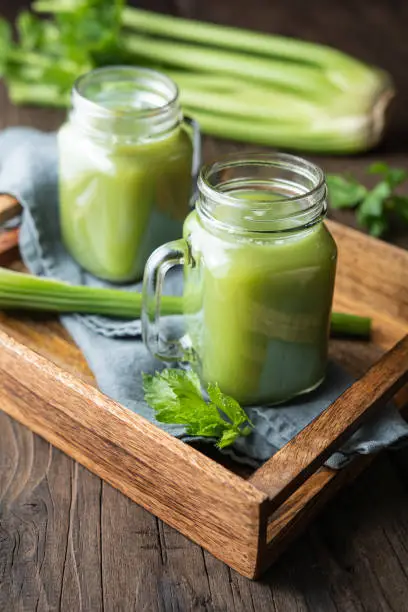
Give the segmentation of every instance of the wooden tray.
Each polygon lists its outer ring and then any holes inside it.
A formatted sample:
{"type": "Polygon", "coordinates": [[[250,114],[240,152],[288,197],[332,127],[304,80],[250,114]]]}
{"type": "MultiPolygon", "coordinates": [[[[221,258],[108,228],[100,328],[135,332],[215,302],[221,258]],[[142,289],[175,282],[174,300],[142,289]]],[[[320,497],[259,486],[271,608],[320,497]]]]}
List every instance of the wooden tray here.
{"type": "MultiPolygon", "coordinates": [[[[371,342],[336,340],[331,341],[331,356],[361,378],[325,411],[257,471],[245,477],[236,472],[240,466],[229,463],[209,446],[198,449],[175,439],[98,391],[82,355],[56,319],[52,317],[0,312],[0,406],[4,411],[65,452],[112,485],[247,577],[256,578],[263,572],[339,487],[348,482],[370,463],[372,457],[360,457],[339,473],[324,467],[323,463],[365,419],[399,391],[395,401],[403,409],[408,398],[408,349],[408,253],[333,222],[328,222],[339,247],[339,263],[335,299],[336,309],[374,317],[374,330],[371,342]]],[[[17,246],[18,230],[0,233],[0,264],[21,269],[17,246]]],[[[7,196],[0,196],[0,222],[18,211],[17,203],[7,196]]]]}

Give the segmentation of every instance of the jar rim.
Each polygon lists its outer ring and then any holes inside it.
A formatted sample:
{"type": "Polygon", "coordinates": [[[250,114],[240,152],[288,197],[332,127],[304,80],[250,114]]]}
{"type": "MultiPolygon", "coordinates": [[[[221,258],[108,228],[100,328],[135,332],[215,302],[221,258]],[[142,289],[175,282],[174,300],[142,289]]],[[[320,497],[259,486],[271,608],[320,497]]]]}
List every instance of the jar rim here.
{"type": "Polygon", "coordinates": [[[327,190],[324,173],[321,168],[312,162],[291,154],[278,152],[269,153],[255,151],[243,153],[233,153],[203,167],[199,176],[197,209],[199,214],[221,229],[230,231],[271,233],[290,231],[315,224],[325,216],[327,209],[327,190]],[[249,189],[253,197],[246,196],[249,189]],[[292,179],[284,179],[285,173],[292,179]],[[255,195],[259,190],[259,198],[255,195]],[[257,176],[258,171],[262,176],[257,176]]]}
{"type": "Polygon", "coordinates": [[[105,66],[98,68],[92,70],[79,76],[74,82],[72,90],[72,94],[74,98],[79,97],[82,103],[94,106],[107,115],[112,115],[116,113],[115,109],[111,109],[97,101],[91,99],[83,92],[83,88],[87,80],[91,80],[100,75],[106,75],[113,74],[123,75],[128,74],[131,80],[138,81],[142,77],[150,77],[152,81],[159,82],[168,87],[172,92],[171,97],[163,103],[152,108],[146,109],[129,108],[129,110],[121,110],[121,115],[127,115],[136,116],[142,118],[160,112],[166,111],[177,102],[179,95],[179,89],[177,85],[171,78],[157,70],[137,66],[116,65],[112,66],[105,66]]]}
{"type": "Polygon", "coordinates": [[[74,84],[71,96],[71,109],[69,115],[70,120],[85,134],[96,141],[116,145],[137,143],[161,138],[179,125],[183,118],[179,100],[178,87],[170,77],[158,71],[143,67],[118,65],[98,68],[79,77],[74,84]]]}
{"type": "MultiPolygon", "coordinates": [[[[267,153],[255,151],[244,154],[240,153],[234,153],[227,155],[216,161],[202,166],[198,180],[200,190],[209,194],[217,194],[227,203],[242,203],[242,200],[224,192],[210,184],[209,179],[214,172],[226,169],[233,166],[256,165],[262,165],[276,167],[292,164],[299,168],[303,168],[310,171],[310,175],[314,173],[316,176],[316,185],[311,189],[300,195],[288,196],[275,201],[284,201],[286,202],[300,199],[307,196],[311,196],[320,191],[325,184],[325,176],[323,170],[318,166],[312,162],[301,157],[286,153],[280,152],[267,153]]],[[[261,198],[257,202],[267,202],[261,198]]]]}

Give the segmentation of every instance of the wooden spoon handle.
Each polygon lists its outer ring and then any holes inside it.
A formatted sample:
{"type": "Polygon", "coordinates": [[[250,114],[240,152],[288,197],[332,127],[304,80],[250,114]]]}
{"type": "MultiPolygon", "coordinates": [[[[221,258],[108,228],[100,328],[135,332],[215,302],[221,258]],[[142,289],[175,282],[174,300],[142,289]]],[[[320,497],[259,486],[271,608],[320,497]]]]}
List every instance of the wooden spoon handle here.
{"type": "Polygon", "coordinates": [[[4,266],[9,264],[14,259],[18,256],[18,245],[19,231],[17,227],[6,231],[1,231],[1,225],[19,215],[22,209],[18,201],[12,196],[5,194],[0,194],[0,266],[4,266]]]}
{"type": "Polygon", "coordinates": [[[22,209],[18,201],[13,197],[9,195],[5,194],[0,194],[0,225],[19,215],[22,209]]]}

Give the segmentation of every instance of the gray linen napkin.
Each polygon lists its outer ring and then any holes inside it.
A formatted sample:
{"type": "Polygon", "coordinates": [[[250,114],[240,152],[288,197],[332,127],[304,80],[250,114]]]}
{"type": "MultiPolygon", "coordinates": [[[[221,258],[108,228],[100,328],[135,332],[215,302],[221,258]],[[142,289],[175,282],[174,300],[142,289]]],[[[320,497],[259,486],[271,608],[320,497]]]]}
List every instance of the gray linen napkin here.
{"type": "MultiPolygon", "coordinates": [[[[68,254],[61,243],[58,218],[57,169],[57,151],[55,134],[47,134],[26,128],[12,128],[0,133],[0,193],[12,194],[23,206],[20,245],[21,253],[26,266],[37,275],[58,278],[72,283],[96,286],[109,286],[81,269],[68,254]]],[[[154,372],[163,366],[150,356],[141,339],[140,320],[126,321],[99,316],[65,315],[60,319],[83,352],[101,390],[109,396],[176,436],[187,439],[183,427],[160,424],[155,420],[153,412],[143,399],[141,372],[154,372]]],[[[350,385],[352,380],[338,365],[330,363],[326,382],[315,392],[279,407],[252,407],[247,410],[255,426],[254,434],[238,441],[230,452],[238,460],[255,464],[268,458],[322,411],[350,385]]],[[[359,430],[342,449],[331,457],[328,464],[338,469],[357,453],[371,453],[408,439],[408,425],[390,404],[382,413],[359,430]]],[[[177,275],[169,286],[170,293],[177,291],[177,275]]],[[[123,289],[131,291],[140,290],[142,284],[136,283],[123,289]]]]}

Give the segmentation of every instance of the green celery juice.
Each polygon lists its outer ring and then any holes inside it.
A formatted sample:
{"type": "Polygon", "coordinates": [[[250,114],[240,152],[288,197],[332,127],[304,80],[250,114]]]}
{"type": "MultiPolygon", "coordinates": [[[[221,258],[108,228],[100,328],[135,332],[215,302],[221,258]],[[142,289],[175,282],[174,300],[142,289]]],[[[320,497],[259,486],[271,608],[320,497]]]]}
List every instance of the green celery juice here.
{"type": "MultiPolygon", "coordinates": [[[[336,266],[336,247],[333,239],[323,223],[319,222],[309,227],[294,227],[289,231],[280,231],[280,221],[275,221],[273,233],[245,232],[241,234],[211,225],[195,211],[189,215],[184,225],[184,236],[189,242],[195,265],[185,269],[185,305],[191,341],[196,357],[196,366],[203,382],[218,382],[223,392],[231,395],[243,404],[277,403],[317,387],[324,378],[326,369],[329,327],[336,266]]],[[[220,205],[215,208],[214,219],[224,223],[239,224],[245,229],[246,225],[245,211],[220,205]]],[[[255,190],[240,190],[238,197],[248,201],[261,199],[269,209],[275,200],[281,204],[286,194],[255,190]]],[[[262,210],[256,213],[262,217],[262,210]]]]}
{"type": "Polygon", "coordinates": [[[58,134],[60,218],[63,241],[67,249],[81,266],[98,277],[114,282],[125,282],[142,279],[145,262],[153,250],[164,242],[181,237],[183,222],[190,209],[193,148],[189,132],[180,118],[180,110],[177,104],[177,89],[168,78],[149,70],[127,67],[110,67],[97,70],[82,77],[74,90],[73,109],[70,120],[63,125],[58,134]]]}
{"type": "Polygon", "coordinates": [[[189,211],[189,200],[191,189],[192,144],[184,128],[178,128],[174,133],[158,141],[130,146],[120,146],[108,152],[89,142],[82,142],[70,125],[66,124],[59,133],[60,179],[60,210],[63,241],[74,258],[86,269],[101,278],[116,282],[130,281],[142,277],[145,260],[153,250],[167,240],[180,237],[184,220],[189,211]]]}

